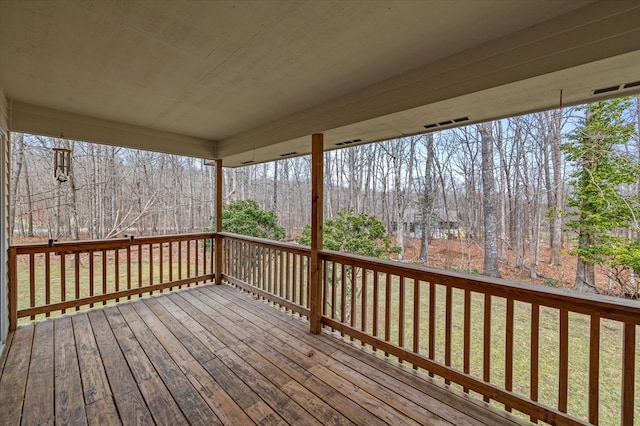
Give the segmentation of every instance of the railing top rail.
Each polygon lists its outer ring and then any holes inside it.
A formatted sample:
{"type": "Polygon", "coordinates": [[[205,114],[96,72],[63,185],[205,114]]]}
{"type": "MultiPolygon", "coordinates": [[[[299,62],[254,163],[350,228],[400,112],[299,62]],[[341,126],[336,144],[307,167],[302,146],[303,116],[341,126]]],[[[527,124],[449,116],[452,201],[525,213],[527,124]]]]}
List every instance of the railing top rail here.
{"type": "Polygon", "coordinates": [[[394,261],[367,257],[322,249],[319,254],[321,258],[327,261],[334,261],[400,276],[454,287],[530,303],[536,303],[542,306],[551,307],[631,323],[640,324],[640,301],[637,301],[609,296],[574,292],[569,290],[516,282],[496,278],[477,276],[472,277],[467,274],[408,264],[400,264],[394,261]]]}
{"type": "Polygon", "coordinates": [[[195,233],[136,237],[93,240],[69,241],[46,243],[14,244],[10,246],[10,250],[15,250],[16,254],[44,253],[51,252],[61,252],[70,253],[79,251],[96,250],[96,251],[120,248],[125,248],[132,245],[148,244],[166,242],[172,242],[214,237],[216,233],[210,232],[204,232],[202,233],[195,233]]]}
{"type": "Polygon", "coordinates": [[[299,254],[309,255],[310,251],[309,247],[300,245],[293,243],[289,243],[248,236],[244,235],[226,232],[219,233],[223,238],[227,238],[250,242],[271,248],[280,249],[299,254]]]}

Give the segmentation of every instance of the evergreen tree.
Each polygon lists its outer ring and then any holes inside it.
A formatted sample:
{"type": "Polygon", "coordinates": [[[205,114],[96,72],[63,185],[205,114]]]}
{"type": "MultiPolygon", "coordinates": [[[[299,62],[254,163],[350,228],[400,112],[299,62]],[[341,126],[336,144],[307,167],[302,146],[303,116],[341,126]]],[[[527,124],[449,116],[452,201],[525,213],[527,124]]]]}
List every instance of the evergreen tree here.
{"type": "MultiPolygon", "coordinates": [[[[229,232],[250,236],[278,240],[284,239],[285,234],[284,228],[279,226],[275,212],[261,209],[257,202],[249,199],[250,200],[238,200],[230,203],[223,208],[222,217],[222,231],[229,232]]],[[[212,216],[212,228],[213,230],[214,219],[212,216]]]]}
{"type": "Polygon", "coordinates": [[[571,141],[562,147],[568,160],[574,163],[575,169],[571,175],[571,181],[573,192],[568,199],[569,215],[567,226],[578,234],[578,244],[572,253],[578,256],[578,260],[575,289],[584,292],[596,292],[595,282],[594,265],[619,266],[633,270],[640,266],[639,251],[635,241],[626,236],[615,235],[614,230],[637,228],[636,215],[638,211],[637,196],[625,190],[627,185],[635,183],[640,176],[638,163],[621,148],[629,141],[635,130],[634,125],[624,120],[624,111],[632,105],[628,98],[605,101],[590,104],[585,107],[585,118],[578,128],[569,136],[571,141]]]}

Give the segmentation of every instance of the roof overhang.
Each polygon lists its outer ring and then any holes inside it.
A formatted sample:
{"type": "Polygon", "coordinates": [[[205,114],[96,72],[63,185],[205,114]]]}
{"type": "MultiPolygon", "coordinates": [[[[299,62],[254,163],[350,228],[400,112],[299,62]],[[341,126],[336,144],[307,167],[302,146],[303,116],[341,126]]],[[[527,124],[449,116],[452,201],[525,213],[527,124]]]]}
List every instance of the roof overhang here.
{"type": "Polygon", "coordinates": [[[222,160],[225,167],[262,162],[310,152],[310,134],[324,133],[325,149],[389,139],[556,107],[561,103],[571,105],[640,91],[640,3],[633,1],[523,0],[509,3],[500,0],[339,2],[236,1],[220,2],[147,1],[118,2],[40,1],[0,3],[0,83],[8,100],[8,121],[11,130],[222,160]],[[618,87],[600,93],[597,89],[618,87]]]}

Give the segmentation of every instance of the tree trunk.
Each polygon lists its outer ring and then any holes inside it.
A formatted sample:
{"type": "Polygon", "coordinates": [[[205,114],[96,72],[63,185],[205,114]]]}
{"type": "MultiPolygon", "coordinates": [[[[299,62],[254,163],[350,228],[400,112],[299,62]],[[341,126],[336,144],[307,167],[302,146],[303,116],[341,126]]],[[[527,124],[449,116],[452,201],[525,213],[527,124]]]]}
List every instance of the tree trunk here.
{"type": "Polygon", "coordinates": [[[483,123],[478,126],[480,131],[482,148],[482,173],[483,195],[484,227],[484,245],[485,253],[484,257],[483,274],[492,277],[500,277],[498,265],[497,228],[497,212],[498,200],[495,193],[495,180],[494,171],[493,148],[494,143],[492,132],[491,123],[483,123]]]}
{"type": "Polygon", "coordinates": [[[561,155],[561,126],[562,110],[558,109],[553,112],[553,119],[551,125],[553,132],[551,136],[551,156],[553,172],[553,195],[552,200],[553,204],[549,206],[552,210],[550,225],[550,265],[561,265],[560,253],[560,249],[562,241],[562,220],[561,216],[564,191],[563,189],[561,155]]]}
{"type": "MultiPolygon", "coordinates": [[[[583,260],[581,256],[578,256],[576,276],[574,290],[586,293],[597,293],[595,285],[595,275],[593,263],[590,263],[583,260]]],[[[579,236],[579,245],[582,247],[588,247],[591,243],[591,236],[587,234],[581,233],[579,236]]]]}
{"type": "Polygon", "coordinates": [[[433,171],[434,152],[433,141],[433,133],[426,134],[426,152],[425,171],[423,191],[421,202],[421,236],[419,261],[428,266],[428,249],[430,234],[431,212],[433,204],[433,183],[432,179],[433,171]]]}

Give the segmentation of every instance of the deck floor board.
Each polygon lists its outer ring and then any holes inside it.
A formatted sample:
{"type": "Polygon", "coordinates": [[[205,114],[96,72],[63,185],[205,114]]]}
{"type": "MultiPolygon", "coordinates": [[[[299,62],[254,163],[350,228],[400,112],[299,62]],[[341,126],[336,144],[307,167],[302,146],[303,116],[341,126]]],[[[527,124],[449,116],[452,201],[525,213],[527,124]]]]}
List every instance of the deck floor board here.
{"type": "Polygon", "coordinates": [[[330,333],[319,336],[309,334],[307,322],[227,285],[208,285],[126,302],[18,327],[3,355],[4,368],[0,373],[0,421],[4,424],[168,424],[277,425],[281,424],[374,425],[378,424],[465,425],[508,425],[522,422],[431,379],[330,333]]]}

